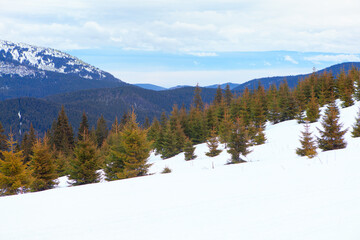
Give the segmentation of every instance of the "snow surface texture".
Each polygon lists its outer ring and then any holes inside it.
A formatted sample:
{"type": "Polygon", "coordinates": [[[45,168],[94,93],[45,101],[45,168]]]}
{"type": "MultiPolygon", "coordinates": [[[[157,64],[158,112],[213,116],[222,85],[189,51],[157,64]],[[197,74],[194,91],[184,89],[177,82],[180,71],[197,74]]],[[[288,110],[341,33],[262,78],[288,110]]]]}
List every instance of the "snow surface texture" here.
{"type": "MultiPolygon", "coordinates": [[[[207,148],[206,144],[197,145],[196,151],[197,159],[186,162],[182,153],[167,160],[162,160],[157,156],[151,155],[149,161],[153,164],[150,170],[155,175],[118,181],[100,183],[76,187],[66,187],[66,178],[61,179],[61,187],[47,191],[0,198],[0,239],[19,239],[23,240],[56,239],[211,239],[286,240],[290,239],[323,240],[335,239],[360,240],[360,138],[354,139],[350,137],[350,132],[346,133],[347,148],[335,151],[321,152],[313,159],[297,156],[294,151],[299,145],[300,131],[304,130],[304,126],[293,120],[273,125],[268,125],[266,129],[267,143],[252,148],[253,152],[247,156],[248,163],[232,165],[224,165],[230,157],[224,150],[218,157],[210,158],[205,155],[207,148]],[[166,165],[173,170],[171,174],[159,174],[166,165]]],[[[341,110],[341,120],[346,128],[351,130],[360,102],[355,105],[341,110]]],[[[321,128],[320,123],[315,123],[310,125],[312,131],[317,134],[316,126],[321,128]]]]}
{"type": "Polygon", "coordinates": [[[95,67],[83,62],[77,58],[54,49],[33,46],[26,44],[18,43],[20,44],[0,40],[0,74],[11,74],[18,75],[22,77],[27,76],[35,77],[35,73],[37,72],[41,75],[45,75],[43,71],[48,71],[66,74],[77,74],[83,78],[98,80],[101,79],[106,78],[106,73],[95,67]]]}

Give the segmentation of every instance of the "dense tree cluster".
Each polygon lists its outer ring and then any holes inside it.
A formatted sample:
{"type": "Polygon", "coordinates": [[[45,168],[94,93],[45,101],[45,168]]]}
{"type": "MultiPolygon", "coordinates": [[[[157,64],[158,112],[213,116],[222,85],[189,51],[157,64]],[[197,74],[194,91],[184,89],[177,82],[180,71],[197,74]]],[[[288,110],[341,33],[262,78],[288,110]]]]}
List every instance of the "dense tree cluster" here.
{"type": "MultiPolygon", "coordinates": [[[[299,156],[315,157],[317,147],[325,151],[347,147],[343,137],[347,129],[343,130],[339,118],[339,111],[334,99],[339,99],[342,107],[354,105],[354,99],[360,100],[360,75],[358,70],[354,68],[347,73],[341,72],[336,78],[326,71],[320,74],[314,73],[301,81],[294,89],[290,89],[285,80],[280,86],[271,85],[267,90],[260,84],[252,90],[246,88],[240,93],[232,93],[228,85],[224,91],[219,86],[211,104],[204,104],[201,97],[201,89],[197,86],[194,92],[193,102],[189,109],[175,105],[168,116],[163,112],[159,119],[155,118],[150,123],[149,119],[141,126],[137,123],[135,111],[127,112],[113,123],[111,129],[107,129],[107,123],[102,115],[94,126],[90,128],[86,113],[83,112],[77,134],[74,136],[73,128],[70,124],[63,106],[48,132],[39,136],[31,125],[29,131],[23,134],[22,142],[16,144],[11,134],[7,138],[0,122],[0,195],[8,195],[31,191],[39,191],[53,188],[57,183],[56,179],[67,174],[73,185],[100,182],[102,172],[108,181],[147,175],[149,166],[147,160],[152,150],[165,160],[183,151],[185,160],[196,159],[194,144],[207,142],[209,149],[206,154],[211,157],[218,155],[222,151],[217,148],[221,142],[231,156],[228,163],[238,163],[246,161],[246,157],[251,151],[249,147],[266,143],[265,129],[267,121],[273,124],[296,118],[300,124],[306,122],[300,141],[301,147],[295,150],[299,156]],[[317,141],[313,139],[309,123],[316,122],[320,117],[320,106],[328,105],[322,119],[322,128],[318,130],[319,134],[317,141]]],[[[360,115],[358,115],[352,130],[352,137],[360,137],[360,115]]]]}

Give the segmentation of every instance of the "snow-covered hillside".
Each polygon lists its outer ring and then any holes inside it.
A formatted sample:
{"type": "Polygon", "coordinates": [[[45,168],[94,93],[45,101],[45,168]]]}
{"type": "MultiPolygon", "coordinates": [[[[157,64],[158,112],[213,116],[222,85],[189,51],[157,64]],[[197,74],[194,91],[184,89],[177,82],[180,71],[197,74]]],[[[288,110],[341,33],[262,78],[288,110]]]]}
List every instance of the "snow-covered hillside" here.
{"type": "Polygon", "coordinates": [[[75,74],[83,78],[97,80],[108,79],[113,78],[110,74],[103,71],[80,60],[80,59],[54,49],[33,46],[26,44],[16,43],[0,40],[0,76],[3,74],[14,74],[22,77],[27,76],[34,76],[36,75],[45,76],[46,71],[55,72],[65,74],[75,74]]]}
{"type": "MultiPolygon", "coordinates": [[[[185,161],[182,153],[165,161],[154,155],[148,160],[153,164],[150,170],[154,175],[132,179],[73,187],[64,187],[42,192],[0,198],[0,239],[174,239],[275,239],[308,239],[320,240],[338,239],[355,240],[360,239],[360,139],[351,138],[349,132],[345,135],[348,145],[346,149],[325,152],[321,152],[313,159],[297,156],[294,151],[299,145],[299,136],[304,126],[294,121],[288,121],[274,125],[268,125],[266,130],[267,144],[251,148],[253,152],[247,156],[248,163],[232,165],[224,165],[230,157],[224,150],[218,157],[210,158],[205,155],[207,148],[205,144],[198,145],[195,153],[199,157],[191,161],[185,161]],[[173,170],[171,174],[159,174],[166,165],[173,170]]],[[[360,102],[354,106],[341,110],[341,122],[351,130],[360,102]]],[[[316,127],[322,128],[320,123],[313,123],[310,129],[317,135],[316,127]]]]}

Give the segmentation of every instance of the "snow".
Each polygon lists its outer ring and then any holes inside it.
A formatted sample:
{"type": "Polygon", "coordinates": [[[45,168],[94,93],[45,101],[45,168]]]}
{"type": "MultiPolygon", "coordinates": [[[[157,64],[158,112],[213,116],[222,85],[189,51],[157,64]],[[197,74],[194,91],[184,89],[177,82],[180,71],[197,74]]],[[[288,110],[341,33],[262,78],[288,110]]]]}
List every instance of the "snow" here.
{"type": "MultiPolygon", "coordinates": [[[[323,152],[313,159],[297,156],[294,151],[299,145],[299,136],[304,127],[295,121],[288,121],[274,125],[268,124],[266,129],[267,143],[263,145],[252,147],[253,152],[247,156],[248,163],[229,165],[224,165],[230,157],[226,151],[211,159],[205,155],[207,148],[206,144],[197,145],[195,154],[199,156],[193,161],[185,161],[182,153],[165,161],[153,154],[149,157],[151,176],[73,187],[68,187],[66,176],[60,179],[59,187],[52,190],[0,198],[0,239],[91,239],[235,239],[268,240],[297,239],[318,240],[341,239],[354,240],[360,239],[360,158],[360,139],[351,138],[348,132],[345,137],[348,144],[347,149],[323,152]],[[166,165],[173,171],[168,174],[159,174],[166,165]]],[[[360,104],[345,109],[341,109],[341,121],[350,131],[360,104]]],[[[319,123],[312,123],[310,129],[317,135],[316,127],[322,128],[319,123]]]]}

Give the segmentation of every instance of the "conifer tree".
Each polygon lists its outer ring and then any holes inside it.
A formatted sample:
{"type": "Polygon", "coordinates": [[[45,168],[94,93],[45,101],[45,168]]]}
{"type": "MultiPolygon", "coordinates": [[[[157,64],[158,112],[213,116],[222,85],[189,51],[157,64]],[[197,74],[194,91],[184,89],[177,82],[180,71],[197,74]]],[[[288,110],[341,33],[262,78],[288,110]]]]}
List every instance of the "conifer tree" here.
{"type": "Polygon", "coordinates": [[[186,138],[184,146],[184,153],[185,159],[186,161],[195,159],[197,156],[194,154],[195,148],[192,143],[190,139],[188,138],[186,138]]]}
{"type": "Polygon", "coordinates": [[[124,164],[124,168],[122,172],[116,174],[118,178],[122,179],[146,175],[151,164],[147,164],[147,160],[150,155],[151,146],[151,142],[147,141],[146,131],[139,127],[136,121],[136,116],[133,110],[130,116],[128,123],[124,127],[124,129],[121,133],[121,147],[122,151],[119,156],[122,160],[124,164]]]}
{"type": "Polygon", "coordinates": [[[256,131],[253,141],[255,145],[260,145],[265,143],[267,139],[266,138],[264,131],[265,130],[261,127],[257,128],[256,127],[256,131]]]}
{"type": "Polygon", "coordinates": [[[117,117],[115,117],[115,119],[113,123],[110,131],[111,133],[115,133],[116,134],[120,132],[120,128],[119,123],[117,117]]]}
{"type": "Polygon", "coordinates": [[[7,142],[9,151],[1,151],[4,159],[0,159],[0,195],[4,196],[5,195],[11,195],[26,192],[29,188],[33,180],[31,176],[31,171],[27,169],[24,163],[24,159],[22,151],[15,152],[15,145],[16,143],[13,138],[13,134],[10,134],[7,142]]]}
{"type": "Polygon", "coordinates": [[[231,92],[229,84],[227,84],[225,90],[224,97],[224,101],[227,106],[230,106],[231,102],[232,102],[233,96],[232,92],[231,92]]]}
{"type": "Polygon", "coordinates": [[[74,137],[73,130],[70,124],[69,123],[68,118],[65,112],[64,106],[62,106],[58,116],[57,121],[54,122],[55,126],[52,126],[51,139],[51,145],[54,145],[56,150],[62,152],[67,155],[70,155],[74,146],[74,137]]]}
{"type": "Polygon", "coordinates": [[[353,129],[351,133],[351,134],[353,138],[360,137],[360,109],[359,109],[356,119],[356,121],[354,125],[353,124],[353,129]]]}
{"type": "Polygon", "coordinates": [[[209,138],[207,141],[207,145],[209,149],[209,152],[206,152],[205,154],[210,157],[214,157],[218,155],[223,151],[221,150],[219,150],[218,147],[219,143],[217,137],[215,129],[213,129],[209,138]]]}
{"type": "Polygon", "coordinates": [[[227,148],[227,144],[230,140],[232,124],[232,122],[227,111],[226,111],[224,115],[224,118],[220,124],[219,129],[219,133],[220,141],[225,144],[225,148],[227,148]]]}
{"type": "Polygon", "coordinates": [[[65,154],[62,152],[57,152],[57,154],[53,153],[52,154],[54,155],[55,159],[56,172],[59,177],[64,176],[69,174],[70,166],[70,162],[71,156],[69,156],[65,154]]]}
{"type": "Polygon", "coordinates": [[[238,118],[233,125],[232,130],[230,141],[228,145],[229,147],[228,153],[232,154],[231,155],[231,159],[230,163],[238,163],[243,162],[245,161],[240,158],[240,154],[241,155],[245,156],[252,151],[249,150],[249,145],[248,132],[243,124],[242,119],[238,118]]]}
{"type": "Polygon", "coordinates": [[[29,163],[31,154],[33,153],[33,147],[36,141],[36,136],[35,131],[32,124],[30,124],[30,128],[28,132],[24,134],[21,144],[21,150],[23,151],[24,157],[24,163],[27,164],[29,163]]]}
{"type": "Polygon", "coordinates": [[[334,101],[333,102],[329,104],[325,112],[325,114],[321,123],[324,130],[322,130],[318,129],[320,134],[320,138],[318,138],[318,147],[324,151],[332,150],[337,149],[341,149],[346,147],[346,143],[343,137],[347,130],[341,130],[342,126],[342,125],[339,121],[339,111],[334,101]]]}
{"type": "Polygon", "coordinates": [[[33,148],[33,153],[31,156],[30,168],[32,171],[32,175],[34,180],[31,186],[32,191],[40,191],[53,188],[57,183],[56,178],[57,180],[56,167],[55,162],[52,154],[50,148],[47,143],[46,135],[43,141],[37,140],[33,148]]]}
{"type": "Polygon", "coordinates": [[[204,105],[200,94],[201,94],[201,89],[198,84],[197,84],[195,88],[194,93],[193,104],[196,109],[202,110],[204,109],[204,105]]]}
{"type": "Polygon", "coordinates": [[[98,148],[100,148],[107,137],[108,135],[108,130],[106,121],[103,116],[102,114],[99,119],[97,121],[96,131],[95,132],[96,136],[96,140],[98,148]]]}
{"type": "Polygon", "coordinates": [[[89,135],[89,126],[87,117],[85,112],[84,113],[83,111],[82,118],[78,131],[78,141],[79,141],[83,140],[83,136],[85,135],[89,135]]]}
{"type": "Polygon", "coordinates": [[[178,152],[176,146],[176,138],[174,134],[171,129],[171,126],[169,122],[168,121],[164,132],[162,144],[161,157],[164,159],[166,159],[176,155],[178,152]]]}
{"type": "Polygon", "coordinates": [[[79,185],[99,182],[100,178],[100,173],[96,171],[101,167],[99,155],[95,143],[90,140],[89,136],[85,134],[82,140],[77,142],[76,146],[74,150],[74,156],[70,162],[69,179],[73,181],[73,185],[79,185]]]}
{"type": "Polygon", "coordinates": [[[3,151],[7,150],[7,136],[4,134],[5,130],[4,130],[2,125],[0,121],[0,159],[2,159],[2,156],[1,151],[3,151]]]}
{"type": "Polygon", "coordinates": [[[218,85],[217,89],[213,102],[214,105],[218,105],[222,103],[223,98],[222,94],[222,90],[220,85],[218,85]]]}
{"type": "Polygon", "coordinates": [[[309,103],[307,104],[306,115],[306,120],[310,122],[311,123],[316,122],[320,116],[319,106],[316,96],[315,98],[315,93],[313,87],[311,90],[311,95],[309,103]]]}
{"type": "Polygon", "coordinates": [[[310,158],[312,158],[316,156],[317,155],[316,148],[316,142],[311,135],[313,134],[310,131],[310,126],[307,122],[304,126],[305,127],[305,131],[301,131],[302,135],[301,140],[300,138],[301,148],[296,148],[296,154],[300,156],[306,156],[310,158]]]}
{"type": "Polygon", "coordinates": [[[143,127],[145,130],[149,129],[150,125],[151,127],[150,121],[148,117],[149,116],[146,116],[143,126],[143,127]]]}
{"type": "Polygon", "coordinates": [[[153,142],[153,148],[156,148],[156,143],[160,130],[160,123],[156,117],[155,116],[150,127],[148,131],[147,132],[147,136],[148,140],[153,142]]]}

